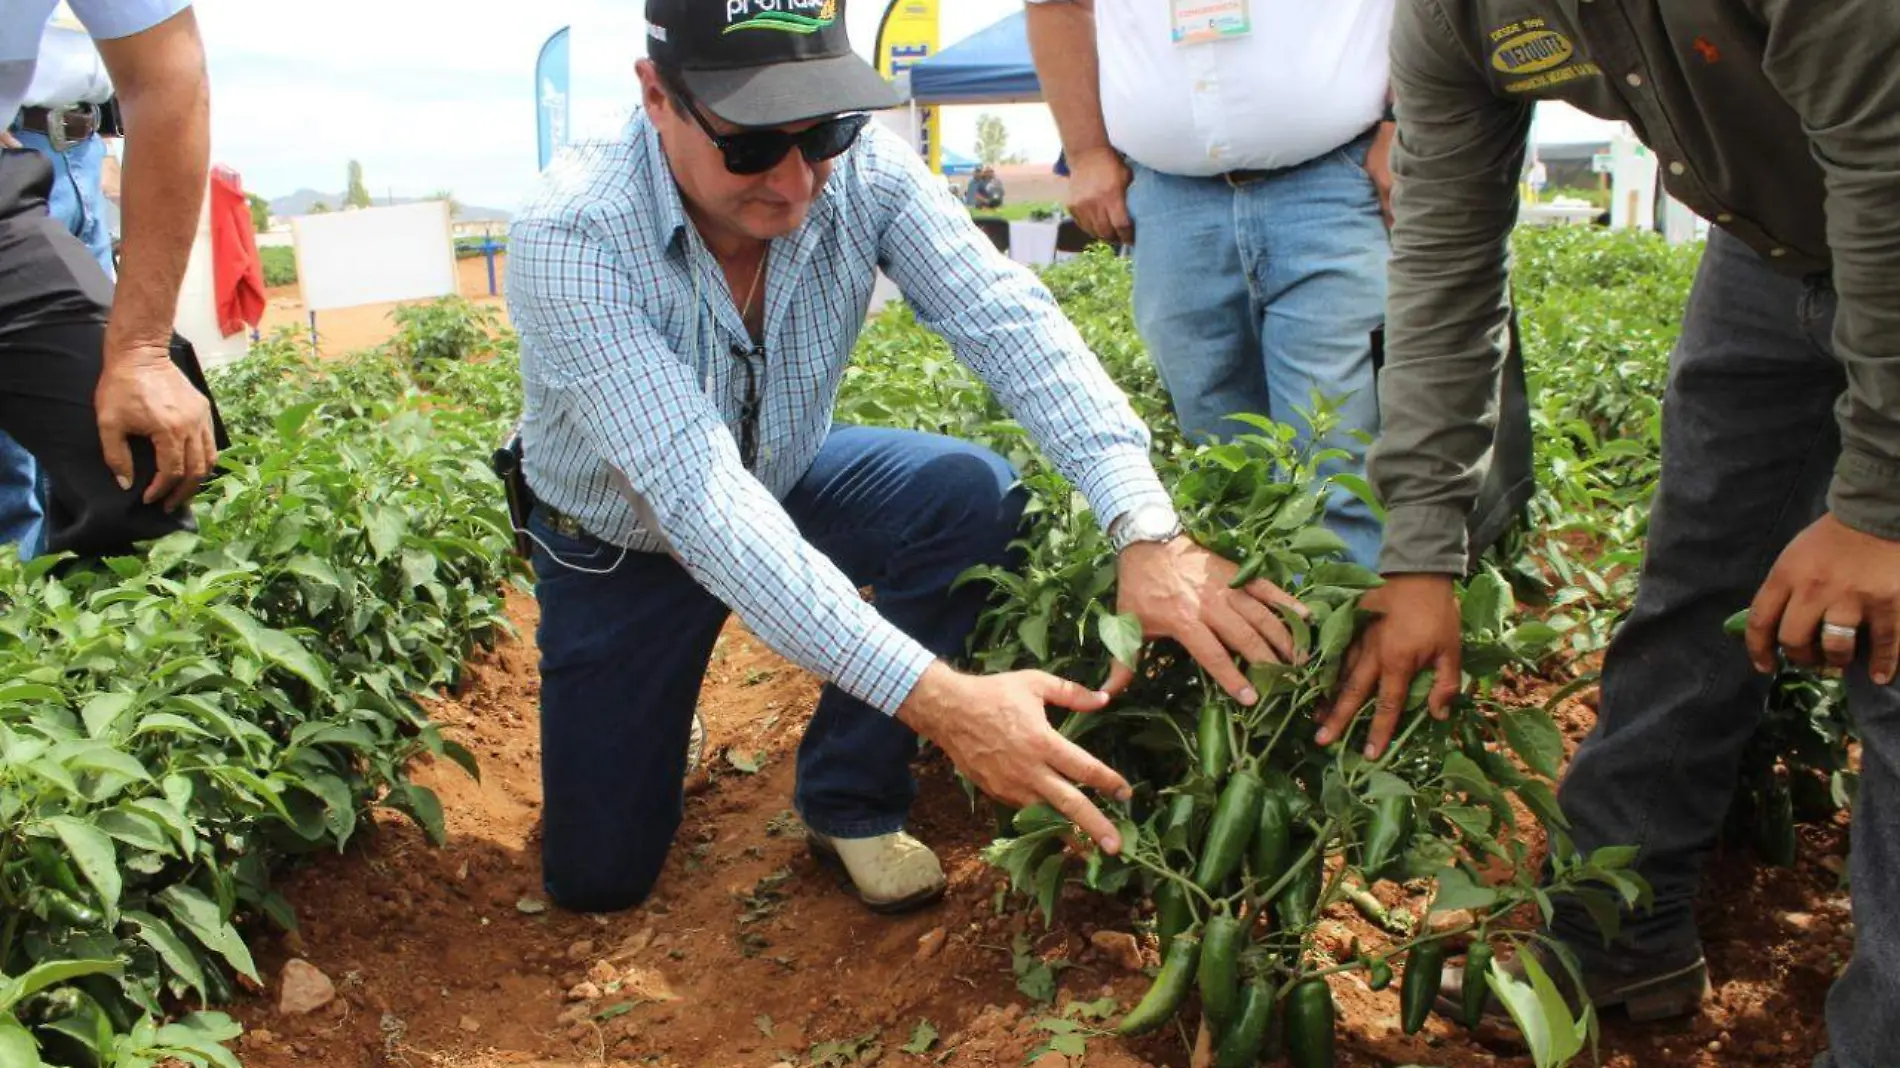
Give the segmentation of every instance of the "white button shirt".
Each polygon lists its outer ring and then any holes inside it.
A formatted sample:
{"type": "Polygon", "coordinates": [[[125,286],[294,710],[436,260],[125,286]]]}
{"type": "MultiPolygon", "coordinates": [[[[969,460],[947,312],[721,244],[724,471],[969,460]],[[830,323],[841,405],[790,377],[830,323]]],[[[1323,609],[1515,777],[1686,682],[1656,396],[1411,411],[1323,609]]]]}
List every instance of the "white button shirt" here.
{"type": "MultiPolygon", "coordinates": [[[[108,98],[111,88],[96,57],[72,50],[75,46],[91,47],[90,42],[69,40],[66,31],[45,32],[59,0],[0,0],[0,128],[10,125],[22,103],[44,104],[41,100],[29,99],[29,93],[58,105],[96,101],[102,80],[108,98]],[[42,46],[49,41],[56,52],[56,68],[49,68],[47,82],[36,81],[42,46]]],[[[106,40],[134,35],[162,23],[190,5],[190,0],[67,0],[68,6],[92,38],[106,40]]]]}
{"type": "Polygon", "coordinates": [[[1117,150],[1150,169],[1178,175],[1207,176],[1239,169],[1271,169],[1299,164],[1346,144],[1379,121],[1386,105],[1389,43],[1395,0],[1247,0],[1252,31],[1245,36],[1198,44],[1176,44],[1172,39],[1172,0],[1094,0],[1103,115],[1110,141],[1117,150]]]}

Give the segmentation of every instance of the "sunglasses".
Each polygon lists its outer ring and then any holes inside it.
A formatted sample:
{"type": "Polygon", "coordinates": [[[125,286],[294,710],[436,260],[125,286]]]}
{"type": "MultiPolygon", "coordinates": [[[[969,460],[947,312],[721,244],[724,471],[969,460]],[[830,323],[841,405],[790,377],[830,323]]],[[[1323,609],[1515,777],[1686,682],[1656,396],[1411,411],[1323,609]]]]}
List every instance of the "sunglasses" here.
{"type": "Polygon", "coordinates": [[[722,134],[716,131],[682,87],[676,85],[667,87],[675,103],[689,115],[721,152],[727,170],[734,175],[757,175],[773,169],[796,147],[808,163],[817,163],[837,157],[850,148],[871,118],[867,113],[856,113],[834,116],[797,133],[771,129],[722,134]]]}

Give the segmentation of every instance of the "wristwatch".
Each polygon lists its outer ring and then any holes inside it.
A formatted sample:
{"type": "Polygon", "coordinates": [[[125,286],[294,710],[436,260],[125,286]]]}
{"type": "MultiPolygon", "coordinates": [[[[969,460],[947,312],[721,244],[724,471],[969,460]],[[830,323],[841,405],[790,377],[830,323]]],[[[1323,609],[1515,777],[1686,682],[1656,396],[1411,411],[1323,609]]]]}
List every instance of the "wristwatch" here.
{"type": "Polygon", "coordinates": [[[1166,543],[1183,534],[1183,527],[1172,507],[1158,504],[1149,504],[1137,507],[1116,518],[1109,527],[1108,536],[1114,551],[1119,554],[1131,545],[1144,542],[1166,543]]]}

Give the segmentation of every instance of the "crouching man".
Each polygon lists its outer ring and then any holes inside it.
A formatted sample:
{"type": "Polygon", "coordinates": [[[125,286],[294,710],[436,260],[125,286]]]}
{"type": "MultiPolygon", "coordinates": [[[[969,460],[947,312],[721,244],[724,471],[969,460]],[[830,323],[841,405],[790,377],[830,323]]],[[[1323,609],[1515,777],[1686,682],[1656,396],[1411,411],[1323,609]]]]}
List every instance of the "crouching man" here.
{"type": "Polygon", "coordinates": [[[544,879],[555,902],[584,912],[632,908],[650,893],[678,827],[694,706],[717,633],[734,610],[769,645],[828,682],[798,753],[796,803],[816,852],[840,861],[867,906],[895,912],[937,900],[946,883],[936,856],[903,830],[916,789],[908,766],[920,734],[934,742],[985,792],[1009,804],[1048,800],[1109,849],[1118,849],[1112,825],[1081,792],[1127,793],[1121,777],[1049,729],[1045,706],[1093,711],[1108,695],[1034,671],[978,677],[948,667],[973,625],[984,594],[950,586],[969,566],[1004,562],[1025,502],[1006,461],[978,446],[922,433],[833,425],[833,403],[881,266],[931,328],[998,394],[1061,471],[1089,498],[1120,550],[1120,601],[1155,636],[1177,639],[1236,697],[1251,699],[1232,653],[1260,662],[1287,654],[1289,640],[1269,604],[1292,599],[1267,583],[1228,590],[1237,567],[1186,540],[1148,457],[1147,432],[1035,276],[1001,257],[903,140],[868,123],[867,113],[899,102],[890,87],[849,49],[842,5],[648,0],[648,58],[637,67],[644,105],[619,141],[580,148],[556,165],[511,230],[510,301],[523,356],[525,473],[539,503],[533,519],[543,685],[544,879]]]}

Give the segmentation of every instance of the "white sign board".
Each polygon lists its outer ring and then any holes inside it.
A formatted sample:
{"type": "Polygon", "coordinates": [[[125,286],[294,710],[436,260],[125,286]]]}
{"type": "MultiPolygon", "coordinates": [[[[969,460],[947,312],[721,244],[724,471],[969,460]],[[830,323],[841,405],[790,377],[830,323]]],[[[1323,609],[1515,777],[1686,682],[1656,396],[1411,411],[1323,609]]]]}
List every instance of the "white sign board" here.
{"type": "Polygon", "coordinates": [[[1614,166],[1614,156],[1609,153],[1597,153],[1592,156],[1592,172],[1602,174],[1612,173],[1614,166]]]}
{"type": "Polygon", "coordinates": [[[303,216],[292,219],[299,279],[304,305],[311,311],[452,295],[458,292],[449,203],[441,200],[414,204],[303,216]]]}

